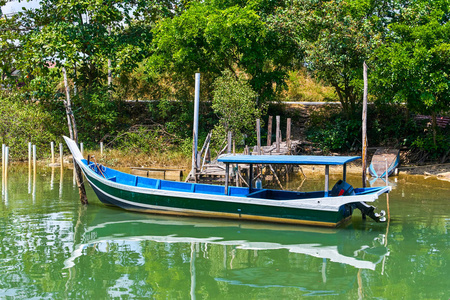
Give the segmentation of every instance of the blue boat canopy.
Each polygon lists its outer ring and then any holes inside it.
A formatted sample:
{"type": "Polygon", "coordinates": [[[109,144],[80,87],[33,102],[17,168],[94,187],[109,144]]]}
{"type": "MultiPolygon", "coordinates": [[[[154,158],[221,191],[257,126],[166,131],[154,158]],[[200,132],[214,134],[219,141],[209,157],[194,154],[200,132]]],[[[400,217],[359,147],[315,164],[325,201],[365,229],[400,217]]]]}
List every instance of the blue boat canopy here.
{"type": "Polygon", "coordinates": [[[283,164],[306,165],[343,165],[350,162],[362,158],[359,156],[322,156],[300,155],[227,155],[219,157],[218,161],[228,164],[230,163],[245,164],[283,164]]]}

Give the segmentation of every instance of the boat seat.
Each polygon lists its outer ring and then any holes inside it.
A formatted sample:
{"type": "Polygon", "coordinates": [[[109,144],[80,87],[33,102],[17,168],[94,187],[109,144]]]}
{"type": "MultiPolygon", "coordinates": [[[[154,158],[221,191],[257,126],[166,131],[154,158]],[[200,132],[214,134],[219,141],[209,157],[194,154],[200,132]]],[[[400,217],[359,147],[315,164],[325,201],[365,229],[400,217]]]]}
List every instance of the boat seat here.
{"type": "Polygon", "coordinates": [[[192,183],[178,182],[173,181],[161,180],[160,183],[160,189],[165,190],[183,191],[188,192],[193,192],[194,190],[194,186],[192,183]]]}
{"type": "Polygon", "coordinates": [[[136,185],[138,187],[154,188],[157,189],[158,187],[158,181],[157,179],[142,177],[138,177],[136,185]]]}
{"type": "Polygon", "coordinates": [[[195,187],[194,192],[197,193],[211,194],[218,195],[223,195],[225,191],[224,188],[224,186],[213,185],[199,184],[195,184],[194,187],[195,187]]]}
{"type": "Polygon", "coordinates": [[[228,191],[228,195],[233,196],[240,197],[244,197],[248,195],[248,188],[242,187],[238,187],[230,186],[228,191]]]}

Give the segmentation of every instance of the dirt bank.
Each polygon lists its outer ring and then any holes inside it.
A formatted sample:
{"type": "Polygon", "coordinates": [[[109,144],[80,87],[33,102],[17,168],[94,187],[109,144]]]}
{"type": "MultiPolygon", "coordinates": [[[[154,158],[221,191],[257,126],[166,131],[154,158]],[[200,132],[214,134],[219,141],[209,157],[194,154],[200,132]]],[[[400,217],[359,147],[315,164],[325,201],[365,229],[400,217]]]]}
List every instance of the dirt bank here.
{"type": "MultiPolygon", "coordinates": [[[[450,164],[431,164],[433,165],[411,166],[403,166],[399,167],[399,173],[415,175],[434,176],[441,180],[450,181],[450,164]]],[[[324,174],[324,166],[302,166],[302,170],[306,175],[311,174],[324,174]]],[[[347,172],[353,174],[361,174],[362,167],[360,163],[352,163],[347,166],[347,172]]],[[[330,172],[342,172],[342,166],[330,166],[330,172]]]]}

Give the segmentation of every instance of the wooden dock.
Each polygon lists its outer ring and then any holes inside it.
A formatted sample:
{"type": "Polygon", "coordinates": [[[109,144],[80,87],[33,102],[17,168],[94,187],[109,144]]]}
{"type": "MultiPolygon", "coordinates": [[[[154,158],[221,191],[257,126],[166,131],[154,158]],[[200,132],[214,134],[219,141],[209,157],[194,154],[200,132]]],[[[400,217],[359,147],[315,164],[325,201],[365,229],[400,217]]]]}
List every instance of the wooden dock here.
{"type": "MultiPolygon", "coordinates": [[[[241,154],[262,155],[297,155],[303,143],[298,140],[291,140],[291,119],[287,117],[286,136],[286,140],[282,142],[282,136],[280,128],[280,116],[276,116],[275,136],[275,140],[272,144],[272,125],[273,117],[270,115],[268,125],[267,146],[261,146],[260,119],[256,120],[257,145],[249,147],[245,147],[244,153],[235,153],[234,143],[232,140],[231,132],[228,133],[226,145],[218,155],[219,156],[224,153],[239,155],[241,154]]],[[[217,162],[217,158],[212,160],[209,153],[209,145],[211,136],[209,133],[201,150],[197,155],[197,167],[193,168],[187,177],[185,182],[221,183],[225,181],[225,165],[221,163],[217,162]]],[[[236,170],[231,167],[229,177],[231,181],[238,185],[243,184],[248,185],[245,179],[245,174],[248,173],[249,166],[243,165],[236,170]]],[[[279,171],[284,178],[285,172],[289,172],[290,168],[283,168],[276,170],[270,165],[271,176],[279,182],[277,174],[279,171]]],[[[260,172],[262,171],[260,167],[260,172]]]]}
{"type": "Polygon", "coordinates": [[[164,179],[169,178],[175,178],[179,180],[182,178],[184,169],[161,168],[156,168],[138,167],[131,167],[131,173],[135,175],[141,176],[152,177],[160,177],[164,179]]]}
{"type": "MultiPolygon", "coordinates": [[[[196,172],[197,182],[208,183],[223,183],[225,180],[225,165],[214,160],[213,161],[203,164],[201,168],[196,172]]],[[[302,143],[296,140],[290,142],[290,146],[285,142],[280,143],[279,152],[275,143],[271,146],[267,146],[261,147],[261,155],[296,155],[298,151],[298,146],[302,143]]],[[[239,170],[230,170],[230,181],[236,184],[237,180],[241,182],[241,184],[247,185],[246,179],[244,174],[248,174],[249,165],[243,165],[239,166],[239,170]]],[[[287,167],[280,170],[271,169],[272,173],[268,176],[274,179],[277,178],[277,174],[280,171],[285,172],[289,171],[287,167]]],[[[253,156],[258,154],[257,146],[253,146],[251,152],[253,156]]],[[[186,181],[190,182],[194,182],[196,179],[189,175],[186,181]]],[[[248,154],[250,151],[246,150],[249,152],[244,151],[244,153],[237,153],[234,155],[248,154]]]]}

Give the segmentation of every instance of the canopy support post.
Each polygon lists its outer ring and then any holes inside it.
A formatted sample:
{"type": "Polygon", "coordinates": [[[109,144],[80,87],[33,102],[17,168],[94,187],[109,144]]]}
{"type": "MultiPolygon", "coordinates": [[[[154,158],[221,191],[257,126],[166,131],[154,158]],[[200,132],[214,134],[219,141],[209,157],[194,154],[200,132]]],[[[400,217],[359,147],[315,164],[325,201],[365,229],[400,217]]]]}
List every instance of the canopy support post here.
{"type": "Polygon", "coordinates": [[[345,164],[343,164],[343,181],[346,182],[347,165],[345,164]]]}
{"type": "Polygon", "coordinates": [[[253,175],[253,164],[250,164],[249,167],[249,183],[248,181],[249,187],[249,193],[252,193],[252,189],[253,175]]]}
{"type": "Polygon", "coordinates": [[[323,196],[328,197],[329,189],[329,165],[325,165],[325,194],[325,195],[323,196]]]}
{"type": "Polygon", "coordinates": [[[225,178],[225,195],[228,195],[228,190],[229,174],[229,163],[226,163],[225,178]]]}

